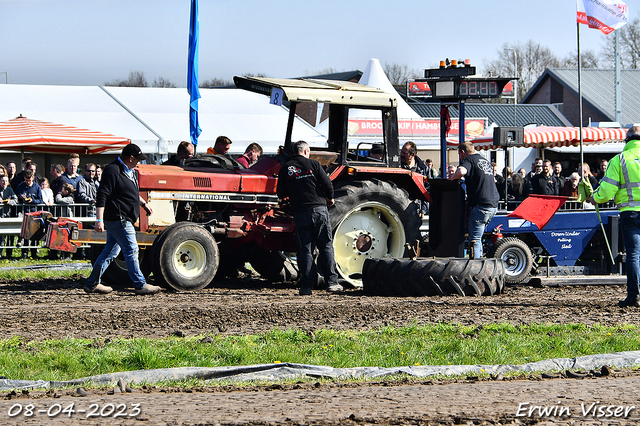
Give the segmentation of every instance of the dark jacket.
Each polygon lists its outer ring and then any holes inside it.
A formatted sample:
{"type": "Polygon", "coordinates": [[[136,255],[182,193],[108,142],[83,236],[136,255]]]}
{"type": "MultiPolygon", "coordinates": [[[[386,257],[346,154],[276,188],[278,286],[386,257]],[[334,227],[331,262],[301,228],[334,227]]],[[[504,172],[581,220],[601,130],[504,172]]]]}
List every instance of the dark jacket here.
{"type": "Polygon", "coordinates": [[[333,186],[331,181],[317,160],[310,159],[300,155],[296,155],[290,160],[280,169],[277,188],[277,195],[280,200],[289,197],[294,215],[300,213],[314,207],[327,205],[327,199],[333,199],[334,194],[333,190],[333,186]]]}
{"type": "MultiPolygon", "coordinates": [[[[42,192],[40,186],[34,182],[29,188],[26,184],[24,181],[18,185],[16,193],[18,197],[23,194],[28,198],[32,199],[29,201],[24,201],[20,198],[18,198],[19,202],[22,202],[30,204],[43,204],[42,192]]],[[[30,211],[35,211],[35,207],[27,209],[30,211]]]]}
{"type": "Polygon", "coordinates": [[[177,154],[174,154],[170,156],[167,161],[164,162],[160,165],[165,165],[180,166],[182,165],[183,161],[179,160],[177,156],[177,154]]]}
{"type": "Polygon", "coordinates": [[[66,183],[67,183],[66,179],[64,179],[62,175],[52,181],[50,185],[51,190],[54,194],[54,196],[62,192],[62,188],[65,182],[66,183]]]}
{"type": "MultiPolygon", "coordinates": [[[[414,158],[415,162],[413,168],[406,164],[402,163],[401,166],[403,168],[420,174],[429,178],[430,178],[428,168],[424,162],[416,155],[414,158]]],[[[424,201],[421,201],[420,206],[420,210],[423,215],[426,215],[428,212],[428,202],[424,201]]]]}
{"type": "Polygon", "coordinates": [[[4,190],[0,190],[0,196],[2,199],[2,204],[0,204],[0,217],[8,217],[10,213],[10,210],[8,206],[15,205],[18,203],[18,199],[10,185],[8,185],[4,190]],[[3,200],[7,200],[6,204],[3,200]]]}
{"type": "MultiPolygon", "coordinates": [[[[10,185],[16,194],[17,194],[17,188],[23,181],[24,183],[24,170],[18,172],[10,182],[10,185]]],[[[34,176],[34,182],[38,182],[42,179],[40,175],[36,173],[34,176]]]]}
{"type": "Polygon", "coordinates": [[[103,219],[106,221],[119,221],[123,217],[135,224],[140,214],[140,203],[138,181],[139,178],[138,171],[134,169],[134,180],[130,179],[126,174],[124,170],[124,166],[117,158],[105,168],[102,175],[100,187],[97,193],[96,207],[105,207],[103,219]]]}
{"type": "Polygon", "coordinates": [[[76,176],[72,177],[70,176],[66,173],[65,173],[61,175],[62,179],[63,177],[64,183],[68,183],[72,185],[74,189],[74,191],[77,191],[78,187],[78,183],[82,180],[84,180],[84,177],[82,175],[76,174],[76,176]]]}
{"type": "Polygon", "coordinates": [[[560,191],[558,180],[552,175],[548,175],[548,176],[543,173],[534,176],[531,182],[532,186],[532,194],[551,195],[555,196],[559,195],[560,191]]]}

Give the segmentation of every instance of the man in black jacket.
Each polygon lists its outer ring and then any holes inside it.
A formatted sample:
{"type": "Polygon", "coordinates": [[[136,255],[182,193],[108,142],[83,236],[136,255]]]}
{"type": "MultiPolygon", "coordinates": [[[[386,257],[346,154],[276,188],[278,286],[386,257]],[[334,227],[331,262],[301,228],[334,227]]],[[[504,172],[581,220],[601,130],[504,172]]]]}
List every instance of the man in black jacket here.
{"type": "Polygon", "coordinates": [[[328,208],[334,204],[332,183],[317,160],[309,159],[310,147],[305,141],[299,141],[294,146],[294,151],[297,155],[280,168],[277,190],[278,198],[282,201],[288,198],[293,211],[298,251],[297,261],[302,276],[301,281],[300,295],[312,295],[312,289],[317,281],[317,271],[313,259],[314,246],[318,246],[319,254],[318,262],[323,266],[328,291],[334,292],[344,290],[338,282],[332,240],[332,234],[328,208]]]}
{"type": "Polygon", "coordinates": [[[559,195],[561,187],[558,179],[553,174],[552,165],[550,160],[544,160],[542,173],[536,174],[531,181],[532,193],[542,195],[551,195],[555,196],[559,195]]]}
{"type": "Polygon", "coordinates": [[[458,147],[460,163],[455,173],[447,179],[456,180],[464,179],[467,195],[467,203],[470,210],[468,218],[468,235],[472,258],[478,259],[483,257],[482,237],[486,226],[493,218],[496,213],[499,200],[499,195],[495,184],[492,165],[489,161],[476,152],[472,142],[462,142],[458,147]]]}
{"type": "Polygon", "coordinates": [[[134,225],[140,214],[140,205],[144,208],[148,216],[152,214],[152,210],[140,196],[138,186],[139,178],[138,171],[134,169],[140,160],[145,160],[146,156],[136,144],[129,144],[123,150],[120,156],[106,167],[103,173],[96,200],[96,215],[95,230],[99,232],[107,231],[107,241],[105,247],[94,264],[92,272],[84,286],[84,290],[88,293],[97,293],[104,294],[112,292],[112,288],[99,283],[102,275],[112,260],[116,258],[122,249],[125,259],[129,276],[134,283],[135,293],[140,295],[153,294],[160,291],[160,287],[147,284],[144,276],[140,269],[138,259],[138,247],[134,225]]]}

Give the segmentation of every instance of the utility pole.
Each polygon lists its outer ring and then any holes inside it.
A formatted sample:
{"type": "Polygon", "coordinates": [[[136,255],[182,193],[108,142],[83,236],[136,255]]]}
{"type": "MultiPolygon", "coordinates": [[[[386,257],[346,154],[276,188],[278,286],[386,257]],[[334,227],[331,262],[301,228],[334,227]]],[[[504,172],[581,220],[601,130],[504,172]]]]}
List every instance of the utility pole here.
{"type": "Polygon", "coordinates": [[[614,69],[615,76],[614,82],[615,96],[615,115],[614,119],[620,126],[622,125],[621,110],[621,94],[620,71],[620,56],[619,51],[620,29],[615,30],[615,71],[614,69]]]}

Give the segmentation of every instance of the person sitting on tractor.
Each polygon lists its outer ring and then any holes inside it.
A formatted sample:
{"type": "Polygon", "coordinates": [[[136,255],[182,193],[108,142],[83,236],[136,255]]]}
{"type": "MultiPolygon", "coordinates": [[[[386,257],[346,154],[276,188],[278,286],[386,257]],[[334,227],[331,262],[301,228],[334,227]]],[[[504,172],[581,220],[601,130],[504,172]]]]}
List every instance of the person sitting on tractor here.
{"type": "Polygon", "coordinates": [[[219,136],[216,140],[213,148],[207,148],[207,154],[222,155],[228,156],[228,153],[230,149],[232,142],[228,137],[224,136],[219,136]]]}
{"type": "MultiPolygon", "coordinates": [[[[428,176],[428,169],[426,165],[417,155],[417,147],[415,143],[411,141],[407,141],[403,146],[401,150],[401,167],[420,174],[424,176],[428,176]]],[[[420,208],[420,215],[423,216],[428,214],[428,202],[422,200],[420,208]]]]}
{"type": "Polygon", "coordinates": [[[194,148],[193,144],[187,141],[182,141],[178,146],[177,153],[173,155],[166,161],[161,164],[166,165],[181,166],[185,160],[194,156],[194,148]]]}
{"type": "Polygon", "coordinates": [[[243,155],[236,159],[236,161],[246,168],[248,168],[252,165],[256,163],[263,152],[262,148],[259,144],[254,142],[249,145],[246,149],[243,155]]]}

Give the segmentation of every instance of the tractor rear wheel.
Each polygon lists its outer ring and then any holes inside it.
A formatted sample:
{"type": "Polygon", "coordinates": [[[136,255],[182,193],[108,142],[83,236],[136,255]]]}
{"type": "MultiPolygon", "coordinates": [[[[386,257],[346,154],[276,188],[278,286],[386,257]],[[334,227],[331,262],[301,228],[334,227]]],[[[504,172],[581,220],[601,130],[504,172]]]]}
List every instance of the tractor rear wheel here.
{"type": "Polygon", "coordinates": [[[487,296],[499,294],[503,291],[505,280],[505,271],[503,262],[499,259],[470,259],[442,258],[426,259],[420,258],[415,260],[409,259],[369,259],[365,262],[363,273],[364,292],[368,295],[393,296],[445,296],[449,295],[470,296],[487,296]]]}
{"type": "Polygon", "coordinates": [[[421,223],[418,213],[418,205],[410,200],[407,192],[394,184],[376,179],[346,182],[334,190],[335,205],[329,210],[333,233],[333,243],[338,274],[342,281],[354,287],[362,287],[362,271],[365,260],[372,258],[403,258],[406,243],[413,244],[420,237],[419,230],[421,223]]]}
{"type": "Polygon", "coordinates": [[[506,275],[505,279],[508,284],[517,284],[529,279],[530,277],[533,264],[533,256],[529,247],[521,240],[517,238],[508,237],[497,240],[490,249],[486,256],[504,260],[506,275]]]}
{"type": "Polygon", "coordinates": [[[156,282],[164,283],[178,291],[192,291],[199,290],[205,287],[213,280],[219,265],[219,254],[217,243],[209,231],[195,224],[188,224],[184,223],[173,225],[165,230],[154,245],[153,253],[154,275],[156,282]]]}

